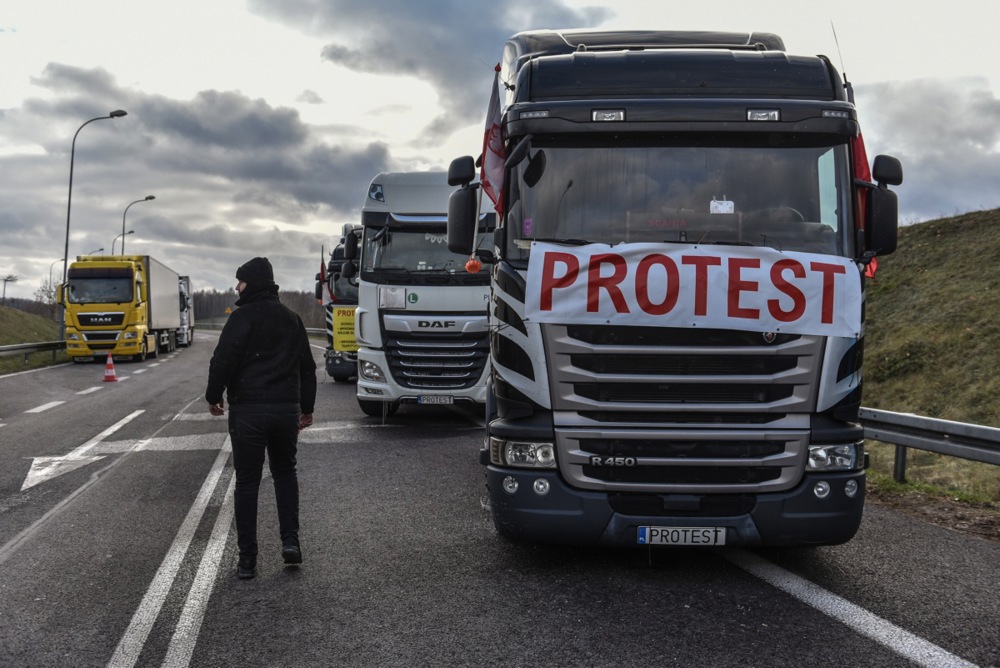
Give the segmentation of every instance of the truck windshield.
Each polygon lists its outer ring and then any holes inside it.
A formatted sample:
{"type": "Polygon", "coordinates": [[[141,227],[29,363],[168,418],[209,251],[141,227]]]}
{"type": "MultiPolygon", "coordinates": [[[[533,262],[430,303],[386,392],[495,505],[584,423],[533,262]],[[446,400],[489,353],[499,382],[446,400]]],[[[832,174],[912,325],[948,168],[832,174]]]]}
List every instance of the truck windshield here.
{"type": "MultiPolygon", "coordinates": [[[[407,226],[365,227],[362,255],[362,272],[409,272],[466,273],[465,264],[469,257],[449,251],[447,245],[447,233],[444,225],[432,226],[407,226]]],[[[492,233],[481,233],[478,247],[493,249],[492,233]]]]}
{"type": "Polygon", "coordinates": [[[133,282],[131,278],[115,277],[91,277],[81,278],[70,278],[68,293],[70,302],[80,304],[107,303],[127,303],[133,301],[133,282]]]}
{"type": "Polygon", "coordinates": [[[512,171],[505,228],[505,256],[511,261],[527,260],[532,239],[576,244],[636,242],[703,243],[763,246],[784,250],[847,255],[850,248],[850,187],[847,146],[723,146],[716,139],[701,145],[633,145],[618,137],[601,145],[574,145],[572,141],[535,139],[527,157],[512,171]]]}

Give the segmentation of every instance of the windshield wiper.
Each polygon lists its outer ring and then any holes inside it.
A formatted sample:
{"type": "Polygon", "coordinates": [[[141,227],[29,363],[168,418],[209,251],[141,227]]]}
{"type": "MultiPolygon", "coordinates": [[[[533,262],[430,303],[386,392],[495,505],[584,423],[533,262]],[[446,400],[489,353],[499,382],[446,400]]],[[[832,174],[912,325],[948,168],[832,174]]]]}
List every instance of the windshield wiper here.
{"type": "Polygon", "coordinates": [[[577,246],[590,244],[594,242],[586,240],[574,238],[543,238],[535,237],[526,239],[529,241],[535,241],[549,243],[554,243],[566,245],[573,245],[577,246]]]}

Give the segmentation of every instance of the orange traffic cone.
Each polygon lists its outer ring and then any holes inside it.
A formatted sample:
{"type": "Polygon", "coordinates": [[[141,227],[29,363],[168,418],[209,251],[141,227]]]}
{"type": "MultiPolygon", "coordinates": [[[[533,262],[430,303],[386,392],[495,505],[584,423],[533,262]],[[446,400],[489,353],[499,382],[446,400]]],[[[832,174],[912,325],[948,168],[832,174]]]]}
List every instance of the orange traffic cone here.
{"type": "Polygon", "coordinates": [[[105,371],[103,380],[106,382],[117,382],[118,380],[115,370],[111,353],[109,351],[107,358],[105,371]]]}

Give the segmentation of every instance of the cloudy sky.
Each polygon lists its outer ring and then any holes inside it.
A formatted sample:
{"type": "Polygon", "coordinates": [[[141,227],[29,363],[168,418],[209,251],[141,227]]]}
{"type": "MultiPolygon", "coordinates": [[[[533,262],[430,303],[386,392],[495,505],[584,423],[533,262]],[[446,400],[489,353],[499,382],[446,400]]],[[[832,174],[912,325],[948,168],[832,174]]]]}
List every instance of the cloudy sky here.
{"type": "Polygon", "coordinates": [[[323,245],[328,252],[343,223],[357,221],[369,181],[377,172],[445,169],[454,156],[478,153],[492,72],[506,37],[521,30],[570,27],[766,31],[779,33],[791,53],[829,55],[855,84],[860,116],[870,154],[887,153],[902,159],[906,181],[898,190],[904,224],[1000,206],[1000,39],[1000,3],[995,0],[892,0],[816,3],[797,0],[594,0],[172,0],[5,0],[0,8],[0,276],[17,275],[6,295],[30,299],[50,275],[61,278],[72,139],[83,122],[123,108],[127,117],[92,122],[78,133],[73,176],[69,257],[111,247],[125,220],[127,253],[150,254],[195,281],[195,289],[230,289],[236,266],[255,255],[269,256],[283,289],[311,290],[323,245]]]}

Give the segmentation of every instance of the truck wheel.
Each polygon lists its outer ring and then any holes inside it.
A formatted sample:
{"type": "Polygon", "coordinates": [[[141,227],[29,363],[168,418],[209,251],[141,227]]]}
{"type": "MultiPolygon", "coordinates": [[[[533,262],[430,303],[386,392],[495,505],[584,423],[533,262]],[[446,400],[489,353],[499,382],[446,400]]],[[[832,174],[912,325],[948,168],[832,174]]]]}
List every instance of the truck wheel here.
{"type": "Polygon", "coordinates": [[[146,345],[144,341],[141,345],[140,351],[137,355],[133,356],[133,360],[137,362],[144,362],[147,356],[146,345]]]}
{"type": "Polygon", "coordinates": [[[378,401],[358,399],[358,403],[362,411],[368,416],[381,418],[390,416],[394,414],[398,408],[398,403],[391,403],[378,401]]]}

